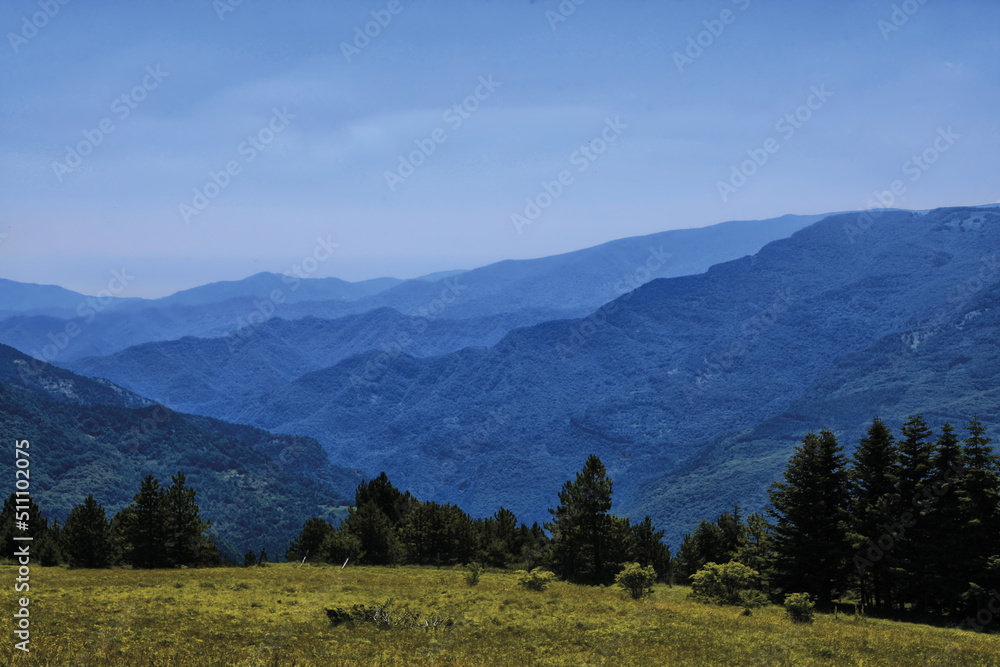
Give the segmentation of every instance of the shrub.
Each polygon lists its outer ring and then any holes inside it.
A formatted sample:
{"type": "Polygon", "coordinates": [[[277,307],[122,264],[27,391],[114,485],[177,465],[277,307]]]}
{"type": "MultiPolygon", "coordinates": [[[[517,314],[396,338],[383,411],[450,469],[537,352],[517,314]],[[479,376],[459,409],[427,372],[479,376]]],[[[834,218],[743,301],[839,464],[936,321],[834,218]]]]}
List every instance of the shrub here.
{"type": "Polygon", "coordinates": [[[653,592],[653,585],[656,579],[656,574],[652,566],[643,567],[636,562],[626,564],[622,570],[615,577],[615,583],[630,595],[632,599],[640,599],[653,592]]]}
{"type": "Polygon", "coordinates": [[[517,570],[518,581],[518,585],[528,590],[539,591],[544,591],[548,585],[555,577],[554,573],[538,568],[534,568],[530,572],[523,570],[517,570]]]}
{"type": "Polygon", "coordinates": [[[761,578],[758,572],[735,560],[724,564],[708,563],[691,577],[691,598],[704,602],[726,605],[740,605],[746,608],[764,605],[764,596],[760,594],[761,578]]]}
{"type": "Polygon", "coordinates": [[[784,606],[789,617],[796,623],[812,623],[814,620],[814,604],[806,593],[794,593],[787,596],[784,601],[784,606]]]}
{"type": "Polygon", "coordinates": [[[466,567],[465,579],[467,584],[472,587],[476,586],[479,582],[483,567],[479,562],[471,562],[466,567]]]}

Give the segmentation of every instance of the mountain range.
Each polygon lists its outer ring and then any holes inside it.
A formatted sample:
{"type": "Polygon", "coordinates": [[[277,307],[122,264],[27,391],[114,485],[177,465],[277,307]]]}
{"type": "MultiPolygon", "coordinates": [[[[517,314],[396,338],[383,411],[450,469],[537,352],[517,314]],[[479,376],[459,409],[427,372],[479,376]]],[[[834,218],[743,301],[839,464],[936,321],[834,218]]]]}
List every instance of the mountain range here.
{"type": "MultiPolygon", "coordinates": [[[[129,346],[123,333],[99,355],[73,354],[59,363],[189,413],[316,440],[334,465],[371,476],[385,470],[394,483],[425,499],[456,503],[474,515],[490,514],[503,504],[525,521],[545,520],[559,489],[591,452],[600,455],[615,482],[616,511],[638,519],[648,513],[674,543],[701,518],[713,518],[737,502],[748,512],[762,509],[794,446],[809,429],[831,428],[850,449],[876,414],[897,427],[909,413],[923,412],[934,427],[949,419],[959,427],[976,413],[989,429],[1000,423],[997,399],[1000,254],[1000,210],[987,207],[961,207],[918,212],[890,210],[744,223],[630,239],[554,258],[501,263],[436,280],[406,281],[351,301],[298,301],[244,326],[225,325],[233,303],[253,303],[247,295],[214,304],[194,302],[162,306],[141,336],[155,336],[143,344],[129,346]],[[186,317],[215,322],[201,338],[165,335],[192,326],[186,317]]],[[[123,328],[151,306],[125,304],[90,324],[95,338],[113,322],[123,328]]],[[[0,322],[3,340],[31,335],[38,316],[16,316],[0,322]]]]}
{"type": "MultiPolygon", "coordinates": [[[[671,231],[619,240],[566,254],[529,260],[506,261],[469,271],[445,272],[407,281],[385,278],[350,284],[338,279],[262,273],[239,281],[214,283],[153,300],[86,297],[56,287],[0,282],[0,342],[49,362],[71,361],[89,356],[104,356],[144,342],[175,340],[186,336],[218,337],[276,317],[292,320],[307,317],[334,319],[387,307],[412,316],[445,321],[509,315],[513,326],[581,315],[651,279],[702,272],[715,263],[751,254],[768,242],[786,236],[823,216],[785,216],[771,220],[725,223],[703,228],[671,231]]],[[[478,339],[455,339],[460,346],[481,344],[478,339]]]]}

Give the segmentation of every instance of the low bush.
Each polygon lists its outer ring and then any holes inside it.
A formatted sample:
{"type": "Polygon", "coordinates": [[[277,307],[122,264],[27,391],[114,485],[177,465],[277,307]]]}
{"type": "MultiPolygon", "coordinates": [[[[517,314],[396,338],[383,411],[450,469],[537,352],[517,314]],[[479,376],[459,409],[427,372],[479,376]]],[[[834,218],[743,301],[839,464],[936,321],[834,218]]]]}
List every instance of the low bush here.
{"type": "Polygon", "coordinates": [[[692,598],[699,601],[724,605],[738,605],[747,608],[763,605],[766,601],[761,591],[761,577],[758,572],[739,562],[732,561],[724,564],[708,563],[691,577],[692,598]]]}
{"type": "Polygon", "coordinates": [[[615,577],[616,584],[629,594],[632,599],[640,599],[652,593],[654,584],[656,580],[656,573],[651,566],[643,567],[638,563],[633,562],[625,565],[622,570],[615,577]]]}
{"type": "Polygon", "coordinates": [[[473,562],[466,565],[465,579],[467,584],[471,587],[476,586],[479,582],[484,567],[479,562],[473,562]]]}
{"type": "Polygon", "coordinates": [[[784,606],[789,617],[796,623],[812,623],[814,620],[814,604],[806,593],[794,593],[787,596],[784,601],[784,606]]]}
{"type": "Polygon", "coordinates": [[[555,577],[554,573],[539,568],[533,568],[530,572],[523,570],[519,570],[516,572],[518,580],[517,581],[518,585],[527,590],[540,591],[544,591],[548,585],[555,577]]]}

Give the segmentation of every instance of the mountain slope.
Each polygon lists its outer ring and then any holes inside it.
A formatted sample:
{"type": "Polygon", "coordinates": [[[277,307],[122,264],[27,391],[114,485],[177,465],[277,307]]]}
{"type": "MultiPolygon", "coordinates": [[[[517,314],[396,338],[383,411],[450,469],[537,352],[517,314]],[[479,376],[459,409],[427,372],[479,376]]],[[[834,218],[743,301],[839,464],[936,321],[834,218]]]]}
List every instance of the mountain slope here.
{"type": "MultiPolygon", "coordinates": [[[[602,456],[616,482],[616,498],[626,512],[646,510],[666,525],[673,521],[671,507],[642,503],[649,484],[703,464],[711,444],[777,417],[840,359],[886,338],[939,319],[958,285],[980,273],[984,253],[1000,248],[1000,213],[975,209],[942,209],[926,214],[887,212],[860,236],[847,231],[858,228],[858,213],[831,217],[763,248],[757,255],[715,266],[705,274],[652,281],[584,319],[555,321],[513,331],[490,349],[469,349],[426,359],[398,356],[371,383],[355,381],[376,355],[370,352],[303,376],[270,392],[250,421],[258,426],[314,436],[336,459],[372,472],[385,469],[393,479],[422,497],[455,502],[476,513],[490,513],[501,503],[528,519],[544,519],[547,503],[591,451],[602,456]]],[[[723,495],[715,484],[687,490],[709,499],[723,495]]]]}
{"type": "MultiPolygon", "coordinates": [[[[63,365],[80,374],[105,378],[145,396],[157,397],[180,410],[239,422],[253,414],[256,405],[273,387],[290,382],[306,373],[332,365],[352,355],[375,349],[392,357],[404,352],[414,356],[433,356],[470,346],[485,347],[495,344],[511,329],[533,323],[537,316],[533,311],[463,320],[428,319],[403,315],[386,307],[334,320],[323,320],[310,317],[292,321],[276,318],[228,337],[200,339],[188,337],[176,341],[154,342],[135,346],[111,355],[86,358],[63,365]]],[[[375,364],[364,375],[373,376],[381,371],[375,364]]]]}
{"type": "MultiPolygon", "coordinates": [[[[31,491],[47,515],[64,521],[70,509],[92,492],[112,515],[130,502],[144,475],[155,474],[162,483],[181,470],[196,490],[203,517],[211,520],[221,547],[233,558],[251,549],[281,553],[308,517],[320,515],[339,517],[360,477],[357,471],[331,465],[316,441],[299,436],[277,435],[249,427],[183,415],[145,401],[123,390],[32,360],[6,346],[0,346],[0,436],[9,442],[27,438],[31,443],[31,491]]],[[[0,463],[0,473],[13,480],[13,458],[0,463]]]]}

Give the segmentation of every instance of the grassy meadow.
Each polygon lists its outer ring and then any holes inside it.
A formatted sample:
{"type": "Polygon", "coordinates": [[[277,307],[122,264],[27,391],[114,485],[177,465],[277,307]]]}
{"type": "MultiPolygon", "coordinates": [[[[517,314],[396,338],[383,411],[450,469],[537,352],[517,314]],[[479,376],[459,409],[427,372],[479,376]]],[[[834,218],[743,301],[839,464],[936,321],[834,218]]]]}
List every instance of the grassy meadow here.
{"type": "Polygon", "coordinates": [[[925,665],[1000,666],[1000,637],[845,615],[818,615],[813,625],[795,625],[779,607],[766,607],[744,617],[738,608],[709,606],[687,600],[688,588],[658,585],[653,596],[642,601],[629,600],[616,588],[585,587],[556,581],[544,592],[521,591],[512,572],[485,572],[477,587],[469,587],[458,569],[272,565],[266,567],[152,571],[31,568],[31,654],[13,650],[12,628],[14,567],[0,567],[11,589],[3,600],[4,664],[29,665],[157,666],[414,665],[616,665],[742,665],[877,665],[898,666],[925,665]],[[437,630],[411,629],[382,630],[367,624],[332,627],[323,608],[382,602],[393,597],[393,609],[407,607],[424,615],[454,618],[453,626],[437,630]]]}

